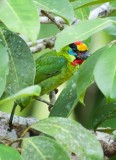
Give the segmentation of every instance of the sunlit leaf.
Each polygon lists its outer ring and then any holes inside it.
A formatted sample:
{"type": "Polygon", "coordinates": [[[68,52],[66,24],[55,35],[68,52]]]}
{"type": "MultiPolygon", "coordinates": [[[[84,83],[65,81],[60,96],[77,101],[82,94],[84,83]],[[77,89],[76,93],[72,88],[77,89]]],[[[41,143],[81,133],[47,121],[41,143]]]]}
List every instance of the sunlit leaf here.
{"type": "Polygon", "coordinates": [[[96,65],[94,73],[95,80],[99,88],[109,101],[110,100],[116,100],[116,84],[115,86],[116,82],[116,46],[115,44],[113,45],[108,47],[106,51],[105,49],[104,52],[101,56],[99,60],[96,65]]]}
{"type": "Polygon", "coordinates": [[[6,83],[6,77],[8,74],[8,69],[9,71],[8,64],[8,60],[9,60],[7,52],[4,46],[0,43],[0,98],[3,93],[5,89],[6,83]]]}
{"type": "Polygon", "coordinates": [[[67,45],[73,42],[80,40],[84,40],[88,38],[95,33],[102,30],[110,25],[111,25],[112,21],[113,20],[107,19],[96,19],[94,20],[88,20],[72,26],[67,27],[61,32],[57,35],[57,38],[55,43],[55,47],[57,51],[58,51],[62,50],[60,49],[67,45]]]}
{"type": "Polygon", "coordinates": [[[82,7],[84,8],[80,8],[76,10],[75,11],[75,15],[77,18],[78,19],[83,21],[88,19],[90,12],[90,11],[89,7],[82,7]]]}
{"type": "Polygon", "coordinates": [[[39,85],[33,85],[35,86],[30,86],[26,88],[23,89],[15,94],[13,94],[13,95],[8,97],[8,98],[3,99],[0,101],[0,105],[9,101],[14,100],[14,101],[20,98],[31,96],[39,96],[40,95],[41,87],[40,89],[39,85]]]}
{"type": "MultiPolygon", "coordinates": [[[[15,34],[7,30],[0,30],[0,37],[2,40],[3,45],[5,46],[8,52],[9,56],[9,73],[7,77],[7,83],[5,91],[7,93],[10,95],[11,95],[18,92],[20,90],[34,84],[35,72],[35,65],[33,57],[31,52],[27,45],[22,38],[21,38],[15,34]]],[[[29,101],[32,99],[28,99],[29,101]]]]}
{"type": "Polygon", "coordinates": [[[35,0],[40,6],[41,8],[54,13],[60,16],[70,23],[73,21],[74,16],[74,12],[72,7],[68,0],[59,0],[61,1],[53,0],[55,1],[47,0],[43,1],[45,0],[35,0]],[[69,13],[70,10],[70,15],[69,13]]]}
{"type": "Polygon", "coordinates": [[[115,0],[109,4],[114,8],[116,7],[116,3],[115,0]]]}
{"type": "Polygon", "coordinates": [[[112,25],[105,29],[105,30],[108,34],[116,36],[116,24],[114,24],[112,25]]]}
{"type": "Polygon", "coordinates": [[[33,41],[36,40],[37,36],[38,35],[40,26],[39,21],[38,13],[36,8],[35,5],[32,0],[22,0],[24,1],[16,0],[0,0],[0,20],[11,30],[15,32],[21,33],[26,35],[28,37],[33,41]]]}
{"type": "Polygon", "coordinates": [[[23,160],[20,155],[18,151],[15,151],[17,150],[11,147],[0,144],[0,160],[23,160]]]}
{"type": "Polygon", "coordinates": [[[78,0],[73,2],[72,1],[72,5],[74,9],[80,8],[86,6],[88,6],[101,3],[112,1],[116,1],[114,0],[80,0],[82,1],[78,0]]]}
{"type": "Polygon", "coordinates": [[[100,144],[93,134],[92,134],[78,123],[72,120],[71,120],[64,118],[52,117],[50,118],[49,118],[39,121],[40,122],[33,125],[32,124],[32,128],[33,128],[46,134],[55,138],[57,142],[61,144],[63,146],[70,152],[75,153],[79,158],[81,160],[87,159],[92,160],[103,160],[103,152],[100,144]]]}
{"type": "Polygon", "coordinates": [[[25,160],[39,160],[37,159],[42,160],[70,160],[70,159],[67,153],[63,147],[58,144],[55,140],[48,137],[40,136],[36,137],[28,138],[24,139],[23,144],[22,152],[22,156],[24,159],[25,160]]]}

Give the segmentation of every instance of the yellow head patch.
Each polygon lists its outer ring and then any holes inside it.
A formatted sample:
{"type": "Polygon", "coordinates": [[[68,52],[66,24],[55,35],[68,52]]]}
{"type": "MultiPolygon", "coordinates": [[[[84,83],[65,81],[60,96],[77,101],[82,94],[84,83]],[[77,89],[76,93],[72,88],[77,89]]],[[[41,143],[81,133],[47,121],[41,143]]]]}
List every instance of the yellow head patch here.
{"type": "Polygon", "coordinates": [[[87,46],[83,43],[78,45],[77,46],[78,50],[80,51],[84,51],[88,50],[87,46]]]}

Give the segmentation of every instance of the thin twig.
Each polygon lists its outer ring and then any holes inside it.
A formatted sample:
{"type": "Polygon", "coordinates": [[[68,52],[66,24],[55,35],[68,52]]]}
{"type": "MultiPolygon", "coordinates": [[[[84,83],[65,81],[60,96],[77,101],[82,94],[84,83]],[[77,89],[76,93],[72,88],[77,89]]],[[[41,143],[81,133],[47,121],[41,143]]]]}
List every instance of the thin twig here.
{"type": "Polygon", "coordinates": [[[50,104],[51,103],[47,101],[39,97],[35,99],[46,104],[49,106],[50,104]]]}
{"type": "Polygon", "coordinates": [[[64,28],[63,24],[59,23],[59,21],[55,21],[57,20],[53,17],[55,16],[53,16],[46,11],[42,10],[41,9],[41,13],[50,19],[53,23],[57,25],[57,27],[61,30],[65,29],[64,28]]]}
{"type": "Polygon", "coordinates": [[[50,102],[47,101],[39,97],[35,99],[37,100],[44,103],[48,105],[48,110],[51,111],[51,109],[55,103],[56,101],[56,90],[54,90],[50,92],[49,95],[50,102]]]}
{"type": "Polygon", "coordinates": [[[7,144],[9,146],[13,145],[11,144],[24,140],[21,138],[17,138],[19,139],[14,140],[7,144]]]}
{"type": "Polygon", "coordinates": [[[51,110],[54,105],[56,101],[56,91],[54,90],[49,93],[50,104],[48,108],[49,111],[51,111],[51,110]]]}

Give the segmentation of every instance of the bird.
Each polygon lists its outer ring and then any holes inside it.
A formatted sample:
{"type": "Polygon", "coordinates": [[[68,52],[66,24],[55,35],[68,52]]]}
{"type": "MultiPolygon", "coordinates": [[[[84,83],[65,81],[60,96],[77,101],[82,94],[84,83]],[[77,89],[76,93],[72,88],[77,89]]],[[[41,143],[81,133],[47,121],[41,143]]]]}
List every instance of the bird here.
{"type": "Polygon", "coordinates": [[[40,85],[41,89],[41,91],[40,96],[45,94],[48,93],[56,88],[66,81],[76,72],[79,67],[90,55],[89,51],[88,53],[88,48],[86,44],[85,44],[81,41],[77,41],[75,42],[70,44],[64,47],[60,52],[56,52],[55,50],[47,53],[39,57],[35,60],[36,65],[36,69],[35,84],[36,84],[40,85]]]}
{"type": "MultiPolygon", "coordinates": [[[[41,91],[40,96],[49,93],[54,90],[59,86],[69,79],[78,69],[81,64],[90,56],[90,54],[86,45],[81,41],[77,41],[75,42],[70,44],[64,47],[60,52],[56,52],[55,50],[45,53],[47,54],[42,55],[35,60],[36,70],[36,74],[34,84],[38,84],[41,88],[41,91]]],[[[12,122],[16,107],[18,104],[21,108],[21,111],[26,107],[25,104],[28,104],[28,100],[30,99],[26,98],[28,99],[24,99],[23,103],[19,103],[20,101],[16,102],[18,101],[15,102],[12,110],[9,122],[9,131],[11,131],[13,127],[12,122]]],[[[36,99],[35,96],[34,98],[36,99]]]]}

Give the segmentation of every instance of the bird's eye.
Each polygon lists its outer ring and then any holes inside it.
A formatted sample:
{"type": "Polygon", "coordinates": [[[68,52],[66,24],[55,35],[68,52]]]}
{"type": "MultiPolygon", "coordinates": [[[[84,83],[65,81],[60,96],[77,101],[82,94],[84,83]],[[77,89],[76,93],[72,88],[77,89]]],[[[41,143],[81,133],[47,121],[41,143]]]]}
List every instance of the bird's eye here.
{"type": "Polygon", "coordinates": [[[69,46],[73,51],[77,51],[77,46],[73,43],[71,44],[69,44],[69,46]]]}

